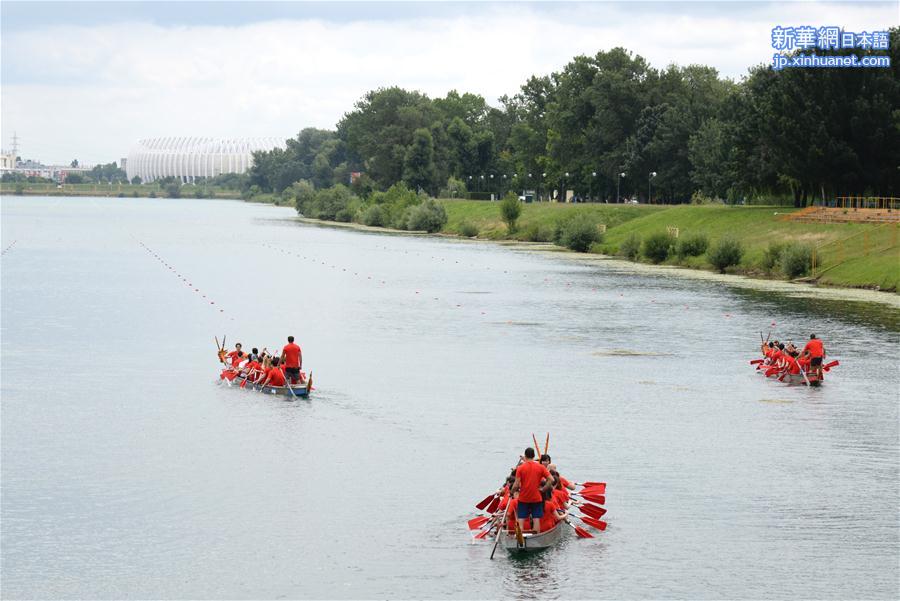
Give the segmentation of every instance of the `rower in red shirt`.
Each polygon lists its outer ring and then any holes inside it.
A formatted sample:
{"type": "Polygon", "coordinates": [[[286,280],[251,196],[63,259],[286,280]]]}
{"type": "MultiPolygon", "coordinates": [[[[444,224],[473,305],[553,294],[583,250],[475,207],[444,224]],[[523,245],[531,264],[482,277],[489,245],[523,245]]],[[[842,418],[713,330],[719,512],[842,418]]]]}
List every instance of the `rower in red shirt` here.
{"type": "Polygon", "coordinates": [[[300,372],[302,365],[302,352],[300,347],[294,343],[294,336],[287,336],[288,344],[283,347],[282,355],[280,359],[284,366],[285,376],[290,380],[292,384],[296,384],[300,377],[300,372]]]}
{"type": "Polygon", "coordinates": [[[237,368],[239,364],[245,359],[245,354],[242,350],[242,346],[240,342],[235,345],[235,350],[230,352],[225,355],[225,357],[231,359],[231,368],[237,368]]]}
{"type": "Polygon", "coordinates": [[[251,382],[256,382],[262,372],[262,368],[259,362],[251,357],[251,359],[243,366],[242,373],[247,381],[251,382]]]}
{"type": "Polygon", "coordinates": [[[284,374],[279,366],[280,360],[277,356],[272,361],[272,366],[266,373],[265,381],[262,384],[263,387],[268,386],[284,386],[286,381],[284,374]]]}
{"type": "Polygon", "coordinates": [[[534,528],[540,532],[546,532],[553,529],[558,523],[562,517],[559,512],[559,507],[555,501],[553,501],[549,494],[545,494],[544,509],[544,515],[540,522],[540,526],[539,531],[537,524],[534,528]]]}
{"type": "Polygon", "coordinates": [[[544,504],[542,494],[542,489],[552,487],[552,478],[547,468],[535,461],[535,450],[529,446],[525,451],[523,461],[516,469],[516,480],[512,492],[518,491],[517,518],[521,529],[525,531],[525,522],[528,517],[532,518],[535,531],[540,531],[540,519],[543,515],[544,504]]]}
{"type": "Polygon", "coordinates": [[[509,501],[507,511],[504,515],[506,516],[506,527],[509,532],[515,532],[517,516],[518,498],[512,497],[509,501]]]}
{"type": "Polygon", "coordinates": [[[821,379],[823,378],[822,367],[823,360],[826,354],[822,341],[816,337],[814,333],[810,335],[810,339],[805,346],[803,350],[803,355],[809,357],[810,365],[810,369],[815,369],[817,377],[821,379]]]}

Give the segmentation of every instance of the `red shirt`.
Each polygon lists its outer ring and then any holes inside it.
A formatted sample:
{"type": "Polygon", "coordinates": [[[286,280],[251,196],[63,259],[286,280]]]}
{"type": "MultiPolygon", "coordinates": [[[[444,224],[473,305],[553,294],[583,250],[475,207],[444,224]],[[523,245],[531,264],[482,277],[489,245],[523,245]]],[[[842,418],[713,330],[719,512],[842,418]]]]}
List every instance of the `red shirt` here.
{"type": "Polygon", "coordinates": [[[302,355],[301,348],[297,345],[293,343],[290,343],[283,347],[283,354],[285,358],[283,364],[285,368],[300,368],[302,355]]]}
{"type": "Polygon", "coordinates": [[[231,358],[231,363],[232,367],[236,367],[240,364],[243,359],[244,355],[243,351],[231,351],[225,356],[231,358]]]}
{"type": "Polygon", "coordinates": [[[534,461],[526,461],[517,467],[516,472],[516,478],[520,480],[519,497],[519,501],[525,503],[537,503],[542,502],[542,498],[540,490],[540,483],[542,478],[551,478],[550,474],[546,467],[539,463],[534,461]]]}
{"type": "Polygon", "coordinates": [[[554,502],[556,503],[558,507],[563,508],[565,507],[565,503],[569,500],[569,493],[564,489],[554,489],[552,494],[554,502]]]}
{"type": "Polygon", "coordinates": [[[509,501],[508,508],[506,516],[507,518],[507,529],[512,532],[516,531],[515,530],[515,526],[517,519],[517,511],[518,499],[514,498],[509,501]]]}
{"type": "Polygon", "coordinates": [[[267,377],[270,378],[268,385],[271,386],[285,386],[285,377],[283,373],[279,367],[271,367],[267,374],[267,377]]]}
{"type": "Polygon", "coordinates": [[[796,374],[800,373],[800,369],[797,360],[788,354],[784,354],[783,357],[789,370],[789,374],[796,374]]]}
{"type": "Polygon", "coordinates": [[[804,351],[809,351],[811,357],[824,357],[824,350],[822,342],[820,339],[810,339],[804,347],[804,351]]]}
{"type": "Polygon", "coordinates": [[[557,510],[557,504],[551,500],[549,500],[544,502],[544,514],[542,518],[540,518],[540,531],[545,532],[556,526],[559,521],[556,514],[557,510]]]}
{"type": "Polygon", "coordinates": [[[259,371],[261,367],[257,361],[249,361],[244,367],[244,369],[248,378],[253,378],[257,376],[259,371]]]}

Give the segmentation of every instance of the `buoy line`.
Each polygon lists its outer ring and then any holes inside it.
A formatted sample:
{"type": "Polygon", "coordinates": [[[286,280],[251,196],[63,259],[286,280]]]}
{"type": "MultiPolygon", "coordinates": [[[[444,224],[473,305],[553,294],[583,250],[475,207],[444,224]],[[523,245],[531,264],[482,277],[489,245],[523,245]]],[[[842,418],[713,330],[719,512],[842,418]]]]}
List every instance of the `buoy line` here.
{"type": "Polygon", "coordinates": [[[162,265],[171,272],[194,293],[200,295],[203,300],[215,309],[217,308],[219,313],[224,315],[226,313],[224,309],[217,305],[215,301],[208,297],[185,276],[178,271],[154,250],[139,240],[140,246],[162,265]]]}

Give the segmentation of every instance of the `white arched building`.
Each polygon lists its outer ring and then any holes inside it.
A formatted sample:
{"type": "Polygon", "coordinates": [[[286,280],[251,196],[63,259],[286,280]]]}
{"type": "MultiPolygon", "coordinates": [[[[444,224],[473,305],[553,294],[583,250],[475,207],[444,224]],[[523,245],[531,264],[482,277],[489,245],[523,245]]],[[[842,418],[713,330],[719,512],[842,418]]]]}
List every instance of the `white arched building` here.
{"type": "Polygon", "coordinates": [[[170,137],[139,140],[127,159],[127,175],[130,180],[138,175],[144,183],[170,176],[177,177],[186,183],[201,177],[207,178],[226,173],[242,173],[248,170],[252,164],[252,152],[262,150],[267,151],[277,147],[285,148],[285,142],[277,138],[250,138],[232,139],[170,137]]]}

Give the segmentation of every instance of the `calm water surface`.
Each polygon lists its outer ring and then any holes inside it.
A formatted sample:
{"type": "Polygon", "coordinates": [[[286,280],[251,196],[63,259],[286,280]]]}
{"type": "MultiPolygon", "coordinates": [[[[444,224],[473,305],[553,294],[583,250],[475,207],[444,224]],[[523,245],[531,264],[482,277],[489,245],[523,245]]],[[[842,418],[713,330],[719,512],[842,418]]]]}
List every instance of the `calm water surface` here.
{"type": "Polygon", "coordinates": [[[231,202],[190,200],[3,198],[2,208],[2,335],[2,594],[4,598],[773,598],[897,598],[900,553],[898,447],[898,311],[883,305],[798,298],[661,275],[636,274],[617,264],[593,266],[490,244],[364,233],[297,224],[288,209],[231,202]],[[590,541],[570,537],[560,546],[528,559],[488,558],[490,545],[472,544],[464,524],[532,438],[550,431],[552,457],[570,478],[608,481],[608,530],[590,541]],[[289,402],[217,385],[214,335],[232,342],[277,349],[288,333],[296,335],[319,388],[310,401],[289,402]],[[760,337],[774,323],[778,337],[800,340],[815,330],[841,364],[820,390],[786,386],[759,378],[748,365],[760,337]]]}

